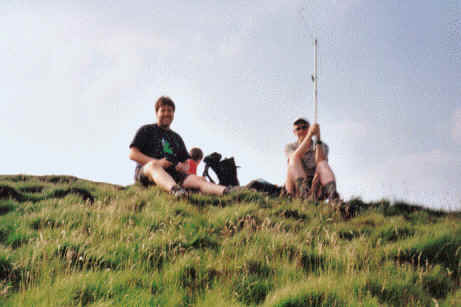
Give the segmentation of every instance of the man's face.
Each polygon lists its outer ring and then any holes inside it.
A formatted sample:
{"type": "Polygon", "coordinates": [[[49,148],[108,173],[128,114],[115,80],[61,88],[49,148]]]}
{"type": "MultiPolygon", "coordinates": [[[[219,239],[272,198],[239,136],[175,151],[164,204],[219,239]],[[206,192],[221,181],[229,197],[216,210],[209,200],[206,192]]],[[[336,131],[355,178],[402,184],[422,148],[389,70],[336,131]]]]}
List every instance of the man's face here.
{"type": "Polygon", "coordinates": [[[174,112],[172,107],[167,105],[163,106],[160,106],[160,107],[156,113],[157,121],[158,125],[163,128],[169,128],[174,118],[174,112]]]}
{"type": "Polygon", "coordinates": [[[293,128],[294,128],[293,131],[295,135],[299,138],[301,137],[305,137],[307,135],[308,127],[309,129],[309,124],[305,123],[299,123],[301,124],[294,125],[293,128]]]}

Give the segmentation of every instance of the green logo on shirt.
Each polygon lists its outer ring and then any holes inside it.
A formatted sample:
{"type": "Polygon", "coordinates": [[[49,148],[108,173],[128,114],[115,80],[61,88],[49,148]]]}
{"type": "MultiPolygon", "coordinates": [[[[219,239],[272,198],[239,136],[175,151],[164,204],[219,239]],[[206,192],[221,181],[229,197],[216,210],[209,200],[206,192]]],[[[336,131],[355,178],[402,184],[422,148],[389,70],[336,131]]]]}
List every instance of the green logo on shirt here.
{"type": "Polygon", "coordinates": [[[173,151],[168,141],[164,139],[162,139],[163,152],[169,154],[173,154],[173,151]]]}

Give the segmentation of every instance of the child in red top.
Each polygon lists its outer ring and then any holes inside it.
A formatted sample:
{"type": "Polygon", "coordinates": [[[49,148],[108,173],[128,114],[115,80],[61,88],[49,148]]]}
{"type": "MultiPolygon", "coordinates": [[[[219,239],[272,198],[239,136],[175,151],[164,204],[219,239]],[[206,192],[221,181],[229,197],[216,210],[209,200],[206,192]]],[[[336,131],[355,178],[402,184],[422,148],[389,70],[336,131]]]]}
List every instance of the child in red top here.
{"type": "Polygon", "coordinates": [[[201,161],[203,157],[203,153],[201,149],[196,147],[193,147],[190,151],[190,153],[191,159],[188,159],[187,162],[189,166],[188,171],[189,175],[190,174],[196,175],[197,169],[197,167],[201,161]]]}

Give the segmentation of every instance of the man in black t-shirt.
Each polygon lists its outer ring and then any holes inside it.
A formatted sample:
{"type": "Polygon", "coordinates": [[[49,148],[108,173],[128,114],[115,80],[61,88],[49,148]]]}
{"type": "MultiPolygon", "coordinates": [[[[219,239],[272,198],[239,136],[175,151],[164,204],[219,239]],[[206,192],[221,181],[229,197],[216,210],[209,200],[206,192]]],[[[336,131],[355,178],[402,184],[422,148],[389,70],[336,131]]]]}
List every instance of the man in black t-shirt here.
{"type": "Polygon", "coordinates": [[[145,125],[139,129],[130,145],[130,149],[129,158],[137,163],[135,171],[135,180],[145,185],[153,183],[170,192],[176,196],[181,196],[185,194],[184,188],[192,188],[199,189],[202,193],[221,195],[229,192],[230,188],[208,182],[201,177],[187,174],[188,166],[186,160],[191,158],[181,137],[169,128],[174,118],[175,106],[174,102],[168,97],[161,96],[155,104],[155,110],[158,123],[145,125]]]}

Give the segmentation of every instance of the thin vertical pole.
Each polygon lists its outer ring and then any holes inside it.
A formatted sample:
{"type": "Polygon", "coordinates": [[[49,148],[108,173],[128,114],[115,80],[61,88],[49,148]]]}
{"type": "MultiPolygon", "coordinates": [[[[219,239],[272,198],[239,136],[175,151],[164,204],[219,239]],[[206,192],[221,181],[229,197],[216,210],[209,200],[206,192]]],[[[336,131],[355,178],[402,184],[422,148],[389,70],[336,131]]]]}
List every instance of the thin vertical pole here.
{"type": "Polygon", "coordinates": [[[318,42],[316,38],[314,42],[315,48],[315,68],[313,80],[314,84],[314,91],[313,95],[314,105],[314,123],[318,123],[318,42]]]}

